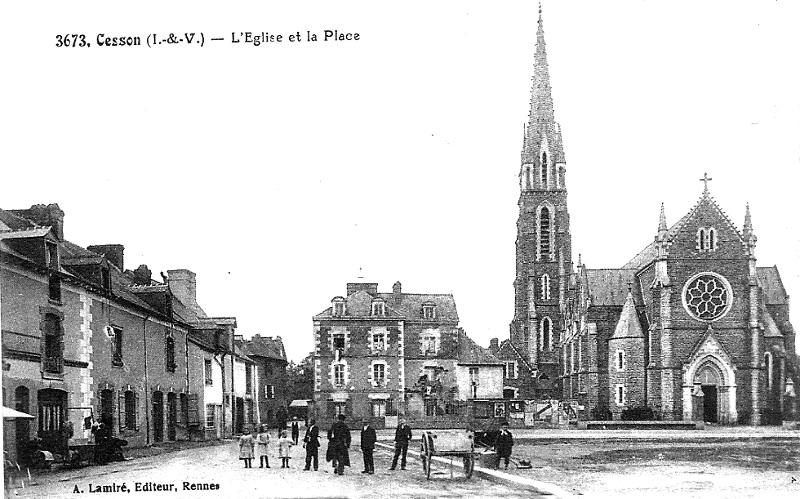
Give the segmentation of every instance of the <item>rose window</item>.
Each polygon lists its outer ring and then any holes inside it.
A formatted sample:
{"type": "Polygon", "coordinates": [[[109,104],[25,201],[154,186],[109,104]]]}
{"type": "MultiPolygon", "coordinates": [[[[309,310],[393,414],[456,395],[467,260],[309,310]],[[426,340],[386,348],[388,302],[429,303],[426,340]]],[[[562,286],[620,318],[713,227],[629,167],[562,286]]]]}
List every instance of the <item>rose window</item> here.
{"type": "Polygon", "coordinates": [[[704,274],[695,278],[687,284],[684,293],[684,300],[687,310],[695,317],[702,320],[714,320],[724,315],[730,303],[730,289],[726,283],[718,276],[710,274],[704,274]]]}

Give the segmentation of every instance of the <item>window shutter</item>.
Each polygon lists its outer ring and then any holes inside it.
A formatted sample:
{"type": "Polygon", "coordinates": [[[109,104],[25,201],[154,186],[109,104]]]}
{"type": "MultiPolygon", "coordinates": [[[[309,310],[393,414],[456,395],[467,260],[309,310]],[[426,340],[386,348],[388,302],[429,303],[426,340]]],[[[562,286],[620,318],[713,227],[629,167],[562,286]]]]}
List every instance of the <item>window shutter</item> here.
{"type": "Polygon", "coordinates": [[[190,426],[199,426],[200,422],[199,418],[198,399],[198,395],[194,394],[188,396],[188,422],[190,426]]]}
{"type": "Polygon", "coordinates": [[[120,432],[126,429],[126,416],[125,407],[126,407],[125,400],[125,391],[120,391],[118,399],[118,416],[119,428],[120,432]]]}
{"type": "Polygon", "coordinates": [[[135,410],[134,415],[135,413],[134,422],[134,429],[139,432],[139,398],[138,393],[134,393],[134,402],[135,410]]]}

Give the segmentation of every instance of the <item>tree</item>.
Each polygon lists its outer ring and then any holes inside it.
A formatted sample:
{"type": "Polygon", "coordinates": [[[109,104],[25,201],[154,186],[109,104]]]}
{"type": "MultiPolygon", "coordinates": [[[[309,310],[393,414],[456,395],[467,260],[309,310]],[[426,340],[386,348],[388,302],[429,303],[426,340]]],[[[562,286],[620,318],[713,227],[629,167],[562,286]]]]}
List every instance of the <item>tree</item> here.
{"type": "Polygon", "coordinates": [[[313,354],[310,354],[299,363],[289,362],[287,369],[288,382],[287,384],[288,398],[292,400],[301,399],[312,399],[314,387],[314,373],[313,354]]]}

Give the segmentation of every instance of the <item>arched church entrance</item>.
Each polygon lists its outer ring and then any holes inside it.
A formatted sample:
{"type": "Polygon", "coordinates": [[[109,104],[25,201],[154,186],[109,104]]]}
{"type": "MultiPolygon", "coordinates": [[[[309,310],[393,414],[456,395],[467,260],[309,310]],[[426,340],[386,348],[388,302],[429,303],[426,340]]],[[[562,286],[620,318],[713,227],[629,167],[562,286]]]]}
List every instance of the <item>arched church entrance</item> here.
{"type": "Polygon", "coordinates": [[[703,400],[698,400],[698,409],[702,409],[701,421],[715,423],[719,422],[719,389],[722,384],[723,377],[718,367],[712,361],[706,361],[697,371],[694,381],[694,386],[701,385],[697,395],[703,400]]]}
{"type": "Polygon", "coordinates": [[[685,372],[684,377],[684,392],[683,403],[684,419],[712,423],[736,423],[738,418],[736,407],[736,386],[734,370],[727,360],[717,355],[712,354],[698,356],[685,372]]]}

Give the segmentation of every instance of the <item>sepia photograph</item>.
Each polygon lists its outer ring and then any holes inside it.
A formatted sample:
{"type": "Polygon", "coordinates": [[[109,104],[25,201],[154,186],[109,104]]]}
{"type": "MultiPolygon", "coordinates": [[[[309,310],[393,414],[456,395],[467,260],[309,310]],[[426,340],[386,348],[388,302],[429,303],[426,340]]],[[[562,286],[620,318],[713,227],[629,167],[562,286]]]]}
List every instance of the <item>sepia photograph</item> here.
{"type": "Polygon", "coordinates": [[[38,498],[96,497],[281,498],[789,497],[800,494],[800,368],[790,296],[800,292],[800,220],[796,193],[800,178],[800,4],[787,0],[693,1],[326,1],[71,3],[44,0],[3,5],[0,34],[5,66],[0,173],[0,309],[5,497],[38,498]]]}

